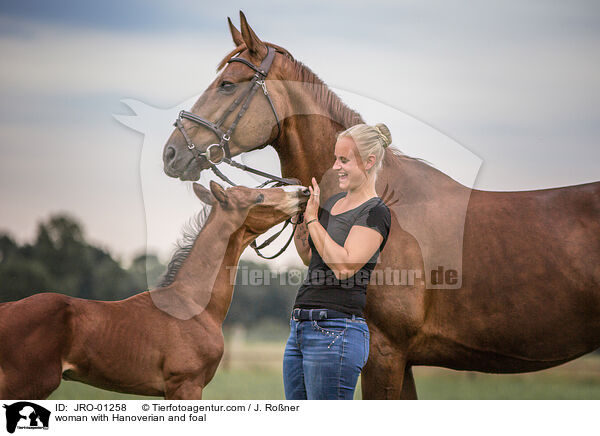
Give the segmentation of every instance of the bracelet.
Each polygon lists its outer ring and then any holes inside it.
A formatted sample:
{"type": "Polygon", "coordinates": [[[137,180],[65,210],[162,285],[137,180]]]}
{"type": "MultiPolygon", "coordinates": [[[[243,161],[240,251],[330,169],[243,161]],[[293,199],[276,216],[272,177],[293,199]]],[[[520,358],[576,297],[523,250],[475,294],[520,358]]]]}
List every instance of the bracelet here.
{"type": "Polygon", "coordinates": [[[311,223],[319,220],[317,219],[313,219],[309,221],[306,223],[306,227],[307,226],[311,223]]]}

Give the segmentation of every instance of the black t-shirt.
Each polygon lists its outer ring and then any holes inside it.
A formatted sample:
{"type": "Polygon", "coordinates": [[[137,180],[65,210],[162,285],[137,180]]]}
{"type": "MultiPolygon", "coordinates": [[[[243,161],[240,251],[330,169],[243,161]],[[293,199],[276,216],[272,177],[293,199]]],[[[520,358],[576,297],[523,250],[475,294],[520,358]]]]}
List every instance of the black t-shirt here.
{"type": "Polygon", "coordinates": [[[366,301],[366,289],[380,252],[386,244],[391,224],[391,215],[389,209],[379,197],[371,198],[358,207],[336,215],[331,215],[330,211],[337,201],[346,196],[346,192],[341,192],[330,197],[319,209],[318,214],[319,222],[336,243],[343,246],[352,226],[357,225],[375,229],[383,236],[383,240],[379,248],[364,266],[351,277],[343,280],[337,279],[329,266],[325,263],[316,249],[310,236],[308,240],[312,254],[306,278],[299,288],[295,302],[294,308],[312,309],[325,308],[362,316],[366,301]]]}

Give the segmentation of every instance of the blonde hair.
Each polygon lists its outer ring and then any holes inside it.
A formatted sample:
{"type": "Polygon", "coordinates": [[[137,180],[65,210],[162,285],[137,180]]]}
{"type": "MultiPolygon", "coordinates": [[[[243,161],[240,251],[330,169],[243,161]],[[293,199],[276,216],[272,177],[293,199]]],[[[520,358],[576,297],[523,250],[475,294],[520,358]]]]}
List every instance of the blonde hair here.
{"type": "Polygon", "coordinates": [[[363,124],[357,124],[339,133],[336,138],[336,141],[343,137],[350,137],[355,143],[361,158],[365,162],[370,154],[375,155],[375,164],[366,172],[369,176],[373,175],[376,179],[377,174],[382,166],[385,151],[384,149],[390,145],[392,141],[391,133],[386,125],[382,123],[379,123],[374,126],[363,124]]]}

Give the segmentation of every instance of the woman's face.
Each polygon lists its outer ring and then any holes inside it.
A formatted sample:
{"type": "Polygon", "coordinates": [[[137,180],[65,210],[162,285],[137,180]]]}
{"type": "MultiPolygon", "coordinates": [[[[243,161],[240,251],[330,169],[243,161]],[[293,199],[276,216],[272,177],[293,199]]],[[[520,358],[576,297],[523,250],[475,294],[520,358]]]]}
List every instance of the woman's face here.
{"type": "Polygon", "coordinates": [[[366,170],[355,144],[352,138],[348,137],[342,137],[336,142],[335,149],[335,161],[332,169],[337,172],[338,178],[339,186],[343,191],[347,191],[355,189],[361,185],[367,178],[366,170]]]}

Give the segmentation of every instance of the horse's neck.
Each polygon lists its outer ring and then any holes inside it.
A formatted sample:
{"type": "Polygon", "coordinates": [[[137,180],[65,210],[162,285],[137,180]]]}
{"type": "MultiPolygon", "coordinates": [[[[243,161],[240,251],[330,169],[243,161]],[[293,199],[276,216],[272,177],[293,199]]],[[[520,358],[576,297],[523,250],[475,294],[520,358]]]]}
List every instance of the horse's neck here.
{"type": "Polygon", "coordinates": [[[310,185],[312,176],[316,178],[318,182],[334,162],[334,147],[337,133],[362,120],[359,114],[346,107],[337,96],[327,90],[325,84],[315,84],[299,82],[291,80],[286,83],[286,90],[288,97],[288,106],[284,114],[283,132],[278,141],[274,146],[279,156],[282,174],[286,177],[298,178],[304,186],[310,185]],[[325,94],[330,96],[326,99],[319,98],[316,94],[325,94]]]}
{"type": "MultiPolygon", "coordinates": [[[[315,177],[319,183],[323,183],[330,194],[337,192],[337,178],[333,176],[331,169],[334,161],[334,149],[337,133],[358,123],[364,122],[359,113],[346,106],[324,83],[313,83],[303,82],[291,76],[285,82],[288,104],[284,113],[283,132],[275,147],[279,157],[283,176],[299,178],[304,186],[311,185],[311,178],[315,177]]],[[[378,177],[379,181],[386,178],[391,184],[409,187],[412,195],[421,196],[431,188],[438,193],[441,187],[461,190],[462,186],[444,174],[417,160],[406,159],[395,156],[388,149],[382,171],[378,177]],[[425,185],[423,177],[427,178],[425,185]]],[[[378,188],[383,184],[378,182],[378,188]]]]}
{"type": "Polygon", "coordinates": [[[333,145],[335,141],[335,130],[330,121],[325,120],[318,116],[302,116],[296,115],[287,120],[288,124],[293,124],[292,128],[284,133],[275,148],[279,156],[282,175],[285,177],[298,178],[303,186],[310,186],[312,176],[319,181],[324,173],[333,165],[333,145]]]}
{"type": "MultiPolygon", "coordinates": [[[[318,88],[327,86],[293,81],[287,81],[288,106],[286,110],[283,133],[275,147],[280,160],[282,176],[292,178],[298,178],[304,186],[310,186],[312,177],[316,178],[324,198],[339,192],[337,177],[333,169],[336,135],[341,131],[357,123],[364,122],[358,113],[345,106],[337,96],[326,89],[318,88]],[[329,99],[318,98],[317,94],[329,94],[329,99]]],[[[377,191],[380,196],[388,186],[388,196],[392,190],[402,197],[399,201],[409,204],[428,202],[430,204],[445,202],[452,196],[467,197],[470,191],[443,173],[418,160],[396,156],[391,150],[386,150],[382,171],[378,174],[377,191]]]]}
{"type": "Polygon", "coordinates": [[[244,228],[229,222],[220,208],[214,207],[204,227],[196,239],[188,256],[177,273],[173,283],[153,295],[153,299],[156,306],[175,317],[182,319],[189,319],[204,312],[208,313],[216,321],[222,323],[225,317],[231,301],[233,292],[233,281],[230,276],[235,269],[244,248],[244,228]]]}
{"type": "MultiPolygon", "coordinates": [[[[295,115],[286,120],[286,128],[279,142],[275,147],[279,157],[281,166],[281,172],[284,177],[298,178],[304,186],[310,186],[313,176],[329,196],[338,192],[337,178],[332,169],[334,161],[334,149],[337,133],[341,131],[342,127],[331,119],[320,115],[295,115]]],[[[387,150],[384,160],[382,169],[378,176],[377,191],[381,194],[386,184],[397,187],[403,187],[404,195],[416,196],[412,200],[421,199],[425,196],[429,197],[445,189],[462,191],[465,187],[438,170],[418,160],[395,156],[391,150],[387,150]]]]}

